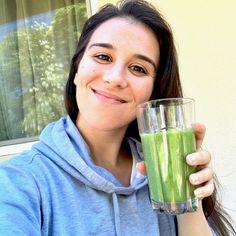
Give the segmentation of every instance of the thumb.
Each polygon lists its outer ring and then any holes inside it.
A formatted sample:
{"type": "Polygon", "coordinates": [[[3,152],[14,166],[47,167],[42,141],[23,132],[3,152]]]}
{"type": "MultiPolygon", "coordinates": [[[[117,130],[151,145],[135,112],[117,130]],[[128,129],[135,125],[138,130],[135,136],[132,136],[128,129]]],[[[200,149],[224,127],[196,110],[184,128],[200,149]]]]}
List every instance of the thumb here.
{"type": "Polygon", "coordinates": [[[147,175],[146,170],[146,169],[144,161],[140,162],[139,161],[136,165],[136,168],[139,173],[143,175],[147,175]]]}

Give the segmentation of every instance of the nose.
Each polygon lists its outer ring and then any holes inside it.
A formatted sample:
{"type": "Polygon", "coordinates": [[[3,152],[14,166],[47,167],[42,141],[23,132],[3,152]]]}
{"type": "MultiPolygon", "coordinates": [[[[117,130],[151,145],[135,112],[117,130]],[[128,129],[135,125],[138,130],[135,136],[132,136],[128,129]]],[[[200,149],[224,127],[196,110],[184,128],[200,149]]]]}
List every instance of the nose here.
{"type": "Polygon", "coordinates": [[[127,87],[128,84],[124,69],[123,70],[122,66],[115,66],[115,65],[112,67],[104,73],[103,77],[103,81],[110,84],[111,86],[115,86],[118,87],[123,88],[127,87]]]}

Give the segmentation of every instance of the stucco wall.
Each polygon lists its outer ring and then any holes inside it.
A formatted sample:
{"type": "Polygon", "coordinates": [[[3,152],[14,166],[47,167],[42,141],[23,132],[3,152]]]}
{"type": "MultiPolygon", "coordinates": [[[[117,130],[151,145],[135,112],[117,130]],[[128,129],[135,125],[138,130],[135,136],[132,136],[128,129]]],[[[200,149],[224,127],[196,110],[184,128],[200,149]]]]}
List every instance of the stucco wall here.
{"type": "MultiPolygon", "coordinates": [[[[155,0],[151,1],[158,7],[172,27],[175,36],[179,58],[180,70],[185,96],[192,97],[196,100],[196,104],[197,120],[205,124],[207,128],[205,143],[205,147],[211,151],[213,159],[212,164],[222,186],[221,192],[224,204],[236,223],[236,127],[235,123],[236,117],[236,26],[235,28],[236,16],[235,12],[236,6],[236,0],[221,1],[209,0],[190,1],[186,0],[155,0]]],[[[109,1],[101,0],[96,1],[97,7],[109,1]]]]}
{"type": "Polygon", "coordinates": [[[173,28],[176,39],[179,55],[180,69],[185,95],[196,99],[196,106],[197,120],[204,123],[207,127],[207,131],[205,141],[205,147],[211,151],[213,159],[213,166],[221,184],[222,188],[221,190],[223,202],[236,223],[236,185],[235,181],[236,177],[236,126],[235,122],[236,116],[236,26],[235,28],[236,16],[235,12],[236,6],[236,1],[232,0],[222,1],[216,1],[212,0],[204,1],[189,1],[185,0],[173,1],[163,0],[158,2],[159,8],[167,18],[173,28]]]}

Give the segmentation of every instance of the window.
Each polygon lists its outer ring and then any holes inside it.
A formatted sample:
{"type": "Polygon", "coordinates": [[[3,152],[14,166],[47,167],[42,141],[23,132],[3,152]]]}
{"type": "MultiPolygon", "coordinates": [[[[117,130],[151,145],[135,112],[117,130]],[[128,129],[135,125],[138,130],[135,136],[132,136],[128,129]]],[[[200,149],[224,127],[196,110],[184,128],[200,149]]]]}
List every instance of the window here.
{"type": "Polygon", "coordinates": [[[32,0],[2,0],[0,3],[0,146],[4,146],[8,145],[36,140],[39,134],[46,124],[57,119],[65,114],[63,97],[64,87],[68,74],[70,61],[75,49],[83,25],[88,15],[86,0],[46,0],[42,1],[32,0]]]}

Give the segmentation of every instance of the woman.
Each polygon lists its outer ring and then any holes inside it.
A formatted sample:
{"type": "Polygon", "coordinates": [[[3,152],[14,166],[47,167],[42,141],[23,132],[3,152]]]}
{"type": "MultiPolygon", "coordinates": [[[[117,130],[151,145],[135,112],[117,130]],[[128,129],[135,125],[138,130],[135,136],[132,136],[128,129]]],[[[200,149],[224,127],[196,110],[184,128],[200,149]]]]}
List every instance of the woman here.
{"type": "MultiPolygon", "coordinates": [[[[71,68],[66,88],[65,99],[66,106],[69,116],[47,126],[41,134],[39,143],[33,146],[31,151],[25,152],[1,165],[0,174],[0,235],[146,235],[212,235],[214,231],[220,235],[227,235],[222,218],[218,218],[218,222],[222,223],[219,230],[214,217],[210,215],[211,211],[218,217],[217,210],[213,207],[209,210],[204,205],[195,213],[174,216],[162,214],[158,215],[152,210],[148,195],[147,178],[136,171],[135,166],[137,162],[141,172],[145,174],[145,169],[140,157],[140,145],[135,115],[136,105],[150,99],[182,96],[174,44],[170,29],[159,13],[143,1],[125,1],[117,8],[111,5],[106,6],[99,12],[90,18],[84,26],[76,52],[72,60],[71,68]]],[[[202,186],[196,189],[196,195],[201,199],[212,199],[211,195],[214,189],[212,170],[208,167],[210,160],[210,154],[202,150],[187,156],[187,162],[191,165],[201,165],[201,169],[190,177],[190,183],[202,186]]],[[[197,124],[196,129],[197,146],[200,148],[205,131],[204,126],[197,124]]]]}

